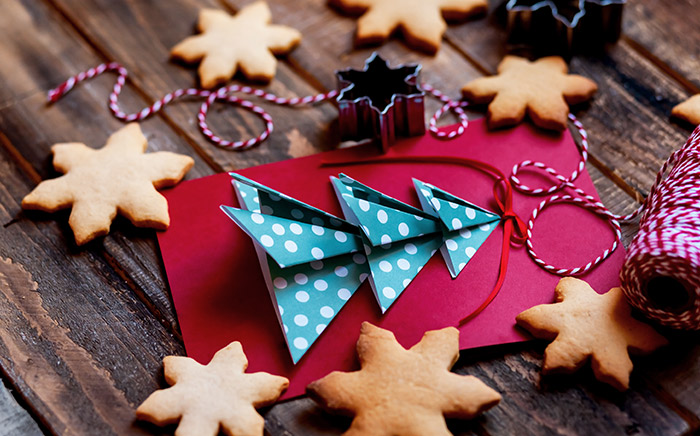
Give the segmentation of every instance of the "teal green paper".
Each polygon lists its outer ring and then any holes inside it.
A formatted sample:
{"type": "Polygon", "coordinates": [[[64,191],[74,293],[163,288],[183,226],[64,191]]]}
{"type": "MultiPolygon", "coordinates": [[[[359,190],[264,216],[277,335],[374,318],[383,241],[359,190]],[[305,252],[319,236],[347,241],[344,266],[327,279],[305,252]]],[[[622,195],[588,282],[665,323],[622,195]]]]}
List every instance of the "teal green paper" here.
{"type": "Polygon", "coordinates": [[[357,227],[341,219],[275,191],[237,174],[231,173],[233,186],[243,209],[221,206],[222,210],[254,240],[267,285],[275,304],[275,309],[283,330],[290,354],[295,364],[302,357],[361,284],[368,276],[368,268],[357,227]]]}
{"type": "Polygon", "coordinates": [[[413,179],[414,184],[424,211],[440,219],[443,229],[443,236],[445,243],[441,248],[441,252],[451,274],[452,278],[456,278],[482,244],[496,227],[500,219],[498,215],[459,198],[430,184],[413,179]]]}
{"type": "Polygon", "coordinates": [[[341,173],[338,178],[331,178],[346,219],[360,227],[365,244],[364,248],[370,268],[370,283],[383,313],[393,304],[442,244],[442,233],[440,221],[431,215],[379,192],[341,173]]]}
{"type": "Polygon", "coordinates": [[[237,174],[230,173],[242,209],[222,205],[221,209],[252,238],[293,362],[298,362],[365,279],[369,278],[375,296],[383,314],[393,304],[439,248],[454,280],[498,224],[499,216],[424,182],[413,179],[422,210],[390,197],[343,174],[331,180],[347,221],[334,216],[237,174]]]}

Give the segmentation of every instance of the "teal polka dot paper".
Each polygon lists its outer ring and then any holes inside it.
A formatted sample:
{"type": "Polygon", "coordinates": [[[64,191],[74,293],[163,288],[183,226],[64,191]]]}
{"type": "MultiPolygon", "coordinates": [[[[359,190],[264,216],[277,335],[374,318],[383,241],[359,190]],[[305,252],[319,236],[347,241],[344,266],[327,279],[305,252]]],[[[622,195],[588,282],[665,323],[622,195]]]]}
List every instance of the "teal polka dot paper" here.
{"type": "Polygon", "coordinates": [[[359,230],[355,225],[257,183],[232,172],[233,184],[241,209],[221,205],[221,209],[254,240],[267,286],[272,298],[293,362],[298,362],[361,284],[370,275],[359,230]]]}
{"type": "Polygon", "coordinates": [[[342,173],[338,178],[331,178],[342,209],[347,220],[360,227],[362,238],[365,242],[364,249],[370,268],[370,283],[383,313],[392,305],[443,243],[443,235],[442,226],[439,219],[421,210],[392,198],[351,178],[342,173]]]}
{"type": "Polygon", "coordinates": [[[455,196],[430,184],[413,179],[414,185],[418,194],[421,205],[426,212],[436,217],[441,221],[443,229],[444,244],[441,248],[441,252],[451,274],[454,279],[462,270],[496,227],[500,219],[498,215],[455,196]]]}
{"type": "Polygon", "coordinates": [[[258,212],[268,215],[272,215],[313,225],[325,227],[350,233],[358,233],[355,226],[330,214],[286,195],[278,192],[236,173],[229,173],[233,179],[232,183],[238,195],[240,202],[244,209],[254,212],[258,212]]]}
{"type": "Polygon", "coordinates": [[[360,253],[354,253],[330,258],[292,267],[281,268],[272,259],[268,264],[277,308],[293,363],[297,363],[358,288],[368,275],[365,256],[360,253]]]}
{"type": "Polygon", "coordinates": [[[442,239],[429,235],[401,242],[370,247],[366,247],[366,254],[371,271],[370,280],[371,285],[383,314],[394,303],[442,244],[442,239]]]}
{"type": "Polygon", "coordinates": [[[252,212],[227,206],[221,206],[222,210],[233,220],[252,238],[282,267],[297,265],[362,250],[362,241],[358,235],[325,227],[256,212],[252,212]]]}
{"type": "Polygon", "coordinates": [[[241,209],[223,205],[221,209],[253,240],[267,285],[293,361],[298,362],[365,280],[369,280],[382,313],[389,309],[439,249],[442,253],[452,278],[456,278],[499,223],[499,216],[427,183],[413,180],[421,205],[420,209],[390,197],[343,174],[330,178],[346,219],[341,219],[235,173],[230,173],[241,209]]]}

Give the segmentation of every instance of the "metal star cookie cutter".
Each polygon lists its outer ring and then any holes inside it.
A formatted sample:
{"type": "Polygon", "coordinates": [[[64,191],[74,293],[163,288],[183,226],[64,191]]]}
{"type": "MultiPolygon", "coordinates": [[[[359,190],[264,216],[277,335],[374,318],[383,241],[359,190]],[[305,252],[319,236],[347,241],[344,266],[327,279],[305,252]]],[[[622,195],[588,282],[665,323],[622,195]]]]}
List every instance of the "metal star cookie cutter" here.
{"type": "Polygon", "coordinates": [[[342,140],[353,140],[374,139],[380,146],[383,153],[395,142],[397,136],[413,136],[425,134],[424,105],[425,92],[419,86],[418,76],[421,68],[420,64],[410,65],[403,65],[393,68],[389,67],[388,62],[375,52],[366,60],[363,70],[350,69],[335,71],[339,84],[339,94],[336,100],[339,108],[339,121],[342,140]]]}
{"type": "Polygon", "coordinates": [[[620,38],[623,7],[627,0],[508,0],[505,7],[507,14],[508,43],[513,44],[527,44],[547,54],[560,54],[569,56],[576,52],[601,50],[606,44],[616,42],[620,38]]]}

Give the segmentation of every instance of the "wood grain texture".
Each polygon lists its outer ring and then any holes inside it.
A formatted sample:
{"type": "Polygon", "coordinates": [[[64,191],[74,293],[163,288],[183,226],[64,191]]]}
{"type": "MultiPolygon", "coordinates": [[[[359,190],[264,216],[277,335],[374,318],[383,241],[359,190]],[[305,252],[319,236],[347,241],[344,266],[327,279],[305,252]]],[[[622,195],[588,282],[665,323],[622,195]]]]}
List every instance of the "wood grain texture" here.
{"type": "MultiPolygon", "coordinates": [[[[175,0],[166,2],[143,2],[139,1],[115,2],[108,0],[51,0],[72,23],[109,59],[119,61],[131,72],[133,83],[150,99],[155,100],[177,88],[195,86],[197,82],[195,68],[168,61],[170,48],[184,38],[193,34],[199,8],[220,6],[214,1],[175,0]]],[[[290,158],[289,142],[283,133],[296,128],[321,150],[331,149],[338,141],[337,133],[330,128],[337,114],[336,110],[328,104],[294,110],[269,104],[262,104],[277,121],[277,132],[265,143],[255,149],[240,153],[221,149],[210,143],[197,131],[196,116],[201,101],[178,103],[165,110],[172,129],[189,138],[191,144],[210,159],[210,163],[218,170],[231,170],[290,158]]],[[[211,111],[210,125],[217,135],[229,139],[247,139],[258,135],[265,127],[258,117],[234,107],[216,104],[211,111]]],[[[319,93],[283,62],[278,62],[277,77],[269,85],[259,87],[282,97],[303,96],[319,93]]],[[[280,22],[277,11],[273,8],[273,22],[280,22]]],[[[124,106],[139,110],[140,106],[124,106]]]]}
{"type": "MultiPolygon", "coordinates": [[[[289,55],[289,60],[295,67],[304,71],[309,80],[329,90],[338,87],[335,71],[349,68],[362,69],[365,60],[375,51],[388,60],[391,66],[410,63],[421,64],[421,80],[431,84],[450,96],[458,96],[462,81],[477,77],[482,74],[448,45],[444,47],[436,56],[427,56],[408,48],[399,40],[394,39],[380,46],[354,47],[353,41],[356,18],[344,15],[329,6],[322,0],[299,0],[292,2],[281,0],[270,0],[271,9],[277,13],[279,23],[298,28],[303,34],[302,44],[289,55]]],[[[237,11],[251,0],[223,0],[225,4],[237,11]]],[[[430,114],[440,106],[431,99],[427,99],[429,106],[425,114],[430,114]]]]}
{"type": "MultiPolygon", "coordinates": [[[[591,133],[591,153],[597,161],[627,183],[631,189],[645,196],[660,166],[674,150],[684,143],[688,135],[687,131],[668,122],[668,115],[672,106],[687,94],[678,83],[637,52],[623,40],[609,48],[607,52],[595,57],[575,57],[570,66],[570,72],[583,75],[597,82],[599,89],[590,104],[574,108],[574,112],[591,133]]],[[[491,14],[489,18],[467,25],[450,28],[447,32],[448,41],[457,47],[485,71],[493,74],[502,57],[508,52],[505,29],[495,14],[491,14]]],[[[529,55],[518,50],[517,54],[529,55]]],[[[491,2],[494,9],[497,2],[491,2]]]]}
{"type": "MultiPolygon", "coordinates": [[[[0,105],[0,224],[0,277],[12,277],[0,289],[0,369],[44,428],[55,434],[135,434],[160,432],[155,426],[133,423],[133,408],[156,388],[165,386],[160,370],[164,354],[184,354],[153,231],[134,228],[123,220],[115,222],[111,235],[79,251],[74,245],[65,214],[20,213],[19,201],[40,178],[54,177],[49,156],[51,143],[79,139],[97,148],[122,123],[112,118],[105,105],[115,76],[111,75],[81,85],[54,106],[43,105],[43,92],[73,74],[108,59],[125,63],[136,86],[127,85],[122,101],[125,109],[137,110],[175,88],[197,84],[195,69],[167,61],[170,46],[194,32],[197,8],[209,6],[235,11],[251,0],[174,0],[170,2],[89,0],[12,0],[0,3],[0,24],[8,38],[0,43],[0,105]]],[[[700,355],[695,341],[680,341],[666,354],[637,361],[630,392],[619,395],[596,382],[587,368],[574,377],[540,377],[543,343],[532,343],[463,352],[455,371],[478,376],[505,396],[501,405],[472,422],[449,422],[454,434],[689,434],[700,427],[700,355]]],[[[593,104],[578,111],[591,136],[594,159],[588,168],[603,201],[616,212],[629,212],[637,204],[632,194],[644,192],[662,159],[685,140],[686,130],[668,123],[664,113],[687,91],[666,73],[682,67],[663,68],[630,36],[601,58],[576,58],[571,69],[597,80],[602,89],[593,104]]],[[[394,65],[410,61],[423,64],[423,79],[455,97],[464,82],[492,71],[504,52],[502,29],[492,16],[450,27],[441,51],[433,58],[410,50],[398,39],[378,47],[352,47],[356,20],[329,8],[324,0],[269,0],[275,22],[302,30],[303,42],[291,55],[281,61],[277,78],[266,89],[283,96],[311,94],[336,87],[334,70],[350,67],[361,68],[366,57],[376,49],[394,65]]],[[[160,116],[142,123],[152,150],[170,150],[192,155],[198,162],[189,177],[306,155],[337,145],[336,109],[330,103],[302,110],[267,106],[279,124],[271,140],[252,152],[234,153],[217,149],[198,132],[194,117],[201,102],[177,103],[160,116]]],[[[266,427],[270,435],[337,435],[347,428],[349,421],[326,414],[306,398],[276,405],[266,412],[266,427]]],[[[211,126],[224,137],[241,138],[257,134],[263,126],[257,118],[221,104],[212,109],[211,126]]],[[[651,0],[638,0],[641,7],[656,10],[651,0]]],[[[630,242],[635,226],[625,229],[625,242],[630,242]]],[[[440,106],[431,101],[429,111],[440,106]]]]}
{"type": "MultiPolygon", "coordinates": [[[[156,388],[161,358],[167,354],[183,354],[182,346],[155,318],[103,259],[89,251],[77,251],[67,244],[57,222],[21,220],[1,228],[0,268],[3,284],[0,288],[0,312],[4,327],[0,331],[0,367],[45,427],[55,434],[142,434],[141,429],[132,426],[134,407],[156,388]]],[[[12,167],[4,150],[0,155],[0,168],[4,176],[0,186],[0,222],[9,223],[20,209],[19,202],[29,186],[29,182],[12,167]]]]}
{"type": "MultiPolygon", "coordinates": [[[[60,15],[40,2],[22,2],[14,0],[0,3],[0,15],[8,20],[6,30],[17,37],[15,46],[0,44],[0,50],[21,52],[27,58],[13,67],[14,76],[30,82],[24,88],[36,90],[17,99],[0,88],[0,100],[13,101],[0,109],[0,129],[5,146],[15,150],[18,159],[26,164],[34,182],[58,175],[52,168],[50,146],[56,142],[79,141],[95,148],[102,147],[108,136],[124,125],[109,114],[105,98],[111,88],[113,78],[101,77],[81,85],[54,105],[46,106],[45,91],[78,71],[93,66],[101,61],[69,26],[61,20],[60,15]],[[62,53],[71,54],[63,58],[62,53]]],[[[176,325],[174,310],[166,290],[164,274],[153,237],[154,230],[135,228],[124,219],[117,219],[112,228],[112,235],[89,244],[88,251],[101,252],[117,264],[123,280],[131,282],[166,323],[176,325]]],[[[149,142],[149,151],[171,151],[186,154],[195,158],[196,163],[187,178],[212,174],[211,168],[178,135],[172,132],[162,120],[157,117],[142,123],[142,129],[149,142]]],[[[48,215],[30,212],[29,216],[56,219],[63,223],[61,229],[66,245],[74,246],[72,234],[66,223],[66,214],[48,215]]],[[[132,94],[125,98],[125,103],[141,107],[143,100],[132,94]]]]}
{"type": "Polygon", "coordinates": [[[700,25],[700,15],[698,11],[699,3],[693,0],[659,1],[649,0],[631,1],[625,8],[624,33],[628,41],[635,44],[656,62],[658,66],[678,80],[692,93],[700,93],[700,72],[699,66],[700,48],[698,41],[697,29],[700,25]]]}
{"type": "Polygon", "coordinates": [[[19,435],[34,436],[43,434],[37,424],[27,411],[21,407],[13,397],[11,393],[5,385],[0,382],[0,436],[14,436],[19,435]]]}
{"type": "MultiPolygon", "coordinates": [[[[453,371],[462,374],[474,375],[503,395],[501,403],[481,416],[470,421],[448,420],[450,430],[456,435],[516,435],[579,434],[585,435],[672,434],[678,435],[690,430],[689,425],[654,396],[647,384],[638,377],[632,375],[632,389],[624,395],[595,381],[589,369],[572,376],[541,377],[540,373],[543,343],[526,343],[512,346],[501,346],[463,352],[453,371]]],[[[349,427],[350,419],[329,415],[308,398],[275,405],[267,415],[267,429],[273,434],[280,429],[285,429],[280,434],[299,436],[303,435],[316,436],[339,435],[349,427]]]]}

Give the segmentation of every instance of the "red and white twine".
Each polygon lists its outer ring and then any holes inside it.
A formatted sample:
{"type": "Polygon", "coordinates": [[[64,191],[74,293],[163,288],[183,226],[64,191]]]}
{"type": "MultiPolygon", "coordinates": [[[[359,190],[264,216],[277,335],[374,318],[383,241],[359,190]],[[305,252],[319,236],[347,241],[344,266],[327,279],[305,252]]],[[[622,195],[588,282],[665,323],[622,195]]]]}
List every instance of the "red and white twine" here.
{"type": "Polygon", "coordinates": [[[581,137],[581,158],[577,167],[568,178],[540,162],[525,161],[514,166],[510,179],[515,189],[530,195],[543,195],[556,194],[542,201],[533,211],[527,225],[526,245],[529,254],[536,263],[551,273],[564,276],[584,274],[606,259],[621,243],[620,221],[631,221],[643,211],[638,232],[630,246],[620,274],[621,287],[629,302],[646,315],[662,324],[675,328],[700,330],[700,125],[696,128],[683,147],[672,154],[662,166],[644,203],[632,213],[622,216],[611,213],[603,204],[574,185],[574,180],[583,172],[588,154],[588,142],[586,133],[579,121],[570,113],[569,117],[578,130],[581,137]],[[613,243],[591,262],[577,268],[558,268],[541,259],[534,249],[532,242],[532,232],[536,218],[548,207],[560,203],[569,203],[588,209],[609,222],[615,235],[613,243]],[[549,188],[532,188],[522,183],[518,177],[519,172],[525,167],[533,167],[545,172],[558,182],[549,188]],[[654,295],[649,291],[650,283],[657,278],[668,279],[655,290],[663,295],[654,295]],[[672,291],[668,287],[674,282],[678,285],[677,294],[670,300],[665,299],[665,295],[672,291]],[[566,188],[573,191],[574,195],[557,193],[566,188]],[[664,177],[671,166],[671,171],[664,177]]]}
{"type": "MultiPolygon", "coordinates": [[[[119,96],[126,82],[128,72],[120,63],[113,62],[99,65],[79,73],[48,92],[48,101],[52,103],[57,101],[78,83],[95,77],[105,72],[112,71],[118,74],[117,80],[109,97],[109,107],[115,117],[126,122],[143,120],[158,112],[166,105],[183,96],[195,96],[205,98],[197,116],[199,128],[211,142],[223,148],[234,150],[246,150],[266,140],[274,129],[273,119],[264,109],[248,100],[237,97],[232,93],[240,93],[257,97],[274,104],[288,106],[311,105],[338,97],[339,90],[335,90],[312,96],[285,98],[249,86],[231,85],[212,91],[195,88],[183,88],[167,94],[150,106],[134,113],[128,114],[121,110],[118,102],[119,96]],[[217,135],[209,128],[206,118],[210,107],[215,101],[228,102],[239,106],[258,115],[265,123],[265,130],[257,137],[246,140],[232,141],[224,139],[217,135]]],[[[425,90],[446,104],[434,114],[430,121],[430,131],[438,137],[449,139],[462,134],[467,126],[468,120],[461,107],[467,104],[454,101],[429,85],[423,84],[425,90]],[[437,129],[437,120],[448,110],[453,110],[460,120],[459,127],[448,133],[437,129]]]]}
{"type": "Polygon", "coordinates": [[[700,329],[700,126],[698,126],[682,148],[673,153],[662,167],[644,204],[645,209],[640,221],[640,229],[630,246],[621,273],[621,286],[630,303],[651,318],[669,327],[696,330],[700,329]],[[664,301],[665,297],[671,293],[670,282],[666,281],[656,291],[666,295],[652,295],[650,291],[651,281],[658,278],[669,279],[681,287],[677,292],[684,294],[684,301],[664,301]],[[669,167],[673,168],[664,180],[665,172],[669,167]]]}
{"type": "Polygon", "coordinates": [[[555,194],[540,203],[532,212],[527,224],[525,245],[531,258],[540,266],[551,273],[563,276],[571,276],[584,274],[589,271],[609,257],[621,243],[621,234],[620,221],[628,221],[633,219],[641,212],[641,207],[628,215],[621,216],[612,213],[598,200],[577,187],[573,183],[584,170],[588,155],[588,135],[582,125],[573,114],[568,114],[570,119],[580,135],[580,159],[576,168],[569,177],[563,176],[556,170],[541,162],[527,160],[515,165],[512,170],[510,179],[515,189],[525,194],[536,196],[555,194]],[[614,239],[611,245],[593,260],[581,266],[570,268],[563,268],[555,266],[542,259],[535,251],[532,240],[532,235],[535,222],[538,216],[547,208],[553,205],[563,203],[573,204],[579,207],[586,209],[608,221],[614,233],[614,239]],[[533,188],[523,184],[518,176],[523,169],[528,167],[537,168],[556,180],[555,184],[547,188],[533,188]],[[570,189],[576,195],[556,193],[566,188],[570,189]]]}
{"type": "Polygon", "coordinates": [[[210,141],[221,147],[236,150],[246,150],[264,141],[270,135],[274,128],[272,117],[261,107],[249,101],[229,94],[240,93],[255,96],[279,105],[289,105],[293,106],[313,104],[333,98],[337,95],[337,91],[301,98],[283,98],[264,91],[246,86],[234,85],[227,86],[214,91],[193,88],[179,89],[166,95],[152,105],[132,114],[127,114],[120,109],[118,99],[126,81],[128,71],[118,63],[113,62],[106,64],[102,64],[75,75],[54,89],[48,92],[48,102],[55,102],[72,89],[77,83],[97,76],[108,71],[117,72],[118,76],[112,92],[109,97],[109,107],[116,118],[127,122],[143,120],[158,112],[167,104],[183,96],[195,96],[206,98],[199,111],[198,116],[200,130],[210,141]],[[206,121],[206,116],[211,105],[217,100],[235,104],[260,116],[265,124],[265,130],[257,137],[243,141],[229,141],[221,138],[212,132],[206,121]]]}
{"type": "Polygon", "coordinates": [[[423,90],[429,93],[445,104],[433,114],[429,121],[429,129],[433,135],[439,138],[447,139],[451,139],[462,135],[468,126],[468,118],[462,108],[468,106],[468,103],[464,101],[457,101],[453,100],[440,91],[428,84],[424,82],[421,86],[423,90]],[[437,123],[440,117],[445,113],[451,110],[459,117],[459,124],[456,128],[449,131],[445,131],[439,130],[437,123]]]}
{"type": "MultiPolygon", "coordinates": [[[[683,148],[672,154],[657,176],[656,181],[643,205],[630,214],[622,216],[613,214],[597,199],[575,186],[574,181],[583,173],[588,156],[588,135],[579,121],[570,113],[570,119],[580,135],[580,159],[574,171],[567,177],[543,163],[527,160],[514,166],[510,178],[513,187],[522,193],[535,196],[550,195],[533,210],[526,227],[525,243],[528,253],[537,264],[551,273],[564,276],[584,274],[609,257],[621,243],[620,221],[628,221],[634,218],[643,210],[639,232],[632,243],[621,274],[622,288],[631,303],[652,318],[672,327],[700,329],[700,126],[696,129],[683,148]],[[596,258],[584,265],[572,268],[560,268],[545,261],[536,252],[532,242],[533,229],[536,219],[546,208],[559,203],[569,203],[586,209],[608,221],[614,234],[614,242],[596,258]],[[692,293],[689,304],[680,312],[657,306],[646,296],[645,287],[653,277],[671,277],[692,293]],[[521,181],[520,172],[531,168],[544,172],[556,182],[550,187],[530,187],[521,181]],[[672,170],[664,180],[665,171],[672,166],[672,170]]],[[[115,71],[119,76],[109,97],[109,108],[117,119],[129,122],[142,120],[161,110],[164,106],[183,96],[197,96],[205,99],[197,116],[200,130],[214,144],[232,150],[245,150],[260,143],[269,137],[274,127],[272,118],[262,107],[232,94],[243,93],[278,105],[295,106],[316,104],[337,97],[337,90],[312,96],[285,98],[247,86],[231,85],[212,91],[195,88],[178,89],[138,112],[127,114],[120,109],[118,98],[126,82],[128,71],[119,64],[114,62],[97,66],[74,76],[48,93],[48,102],[55,102],[68,92],[78,83],[109,71],[115,71]],[[209,128],[206,119],[210,106],[216,101],[232,103],[261,116],[266,128],[259,136],[247,140],[231,141],[219,137],[209,128]]],[[[425,91],[445,104],[429,120],[429,130],[438,138],[451,139],[463,134],[469,123],[463,109],[468,103],[454,100],[428,84],[420,84],[425,91]],[[458,127],[448,131],[439,130],[436,123],[446,111],[453,111],[459,119],[458,127]]]]}

